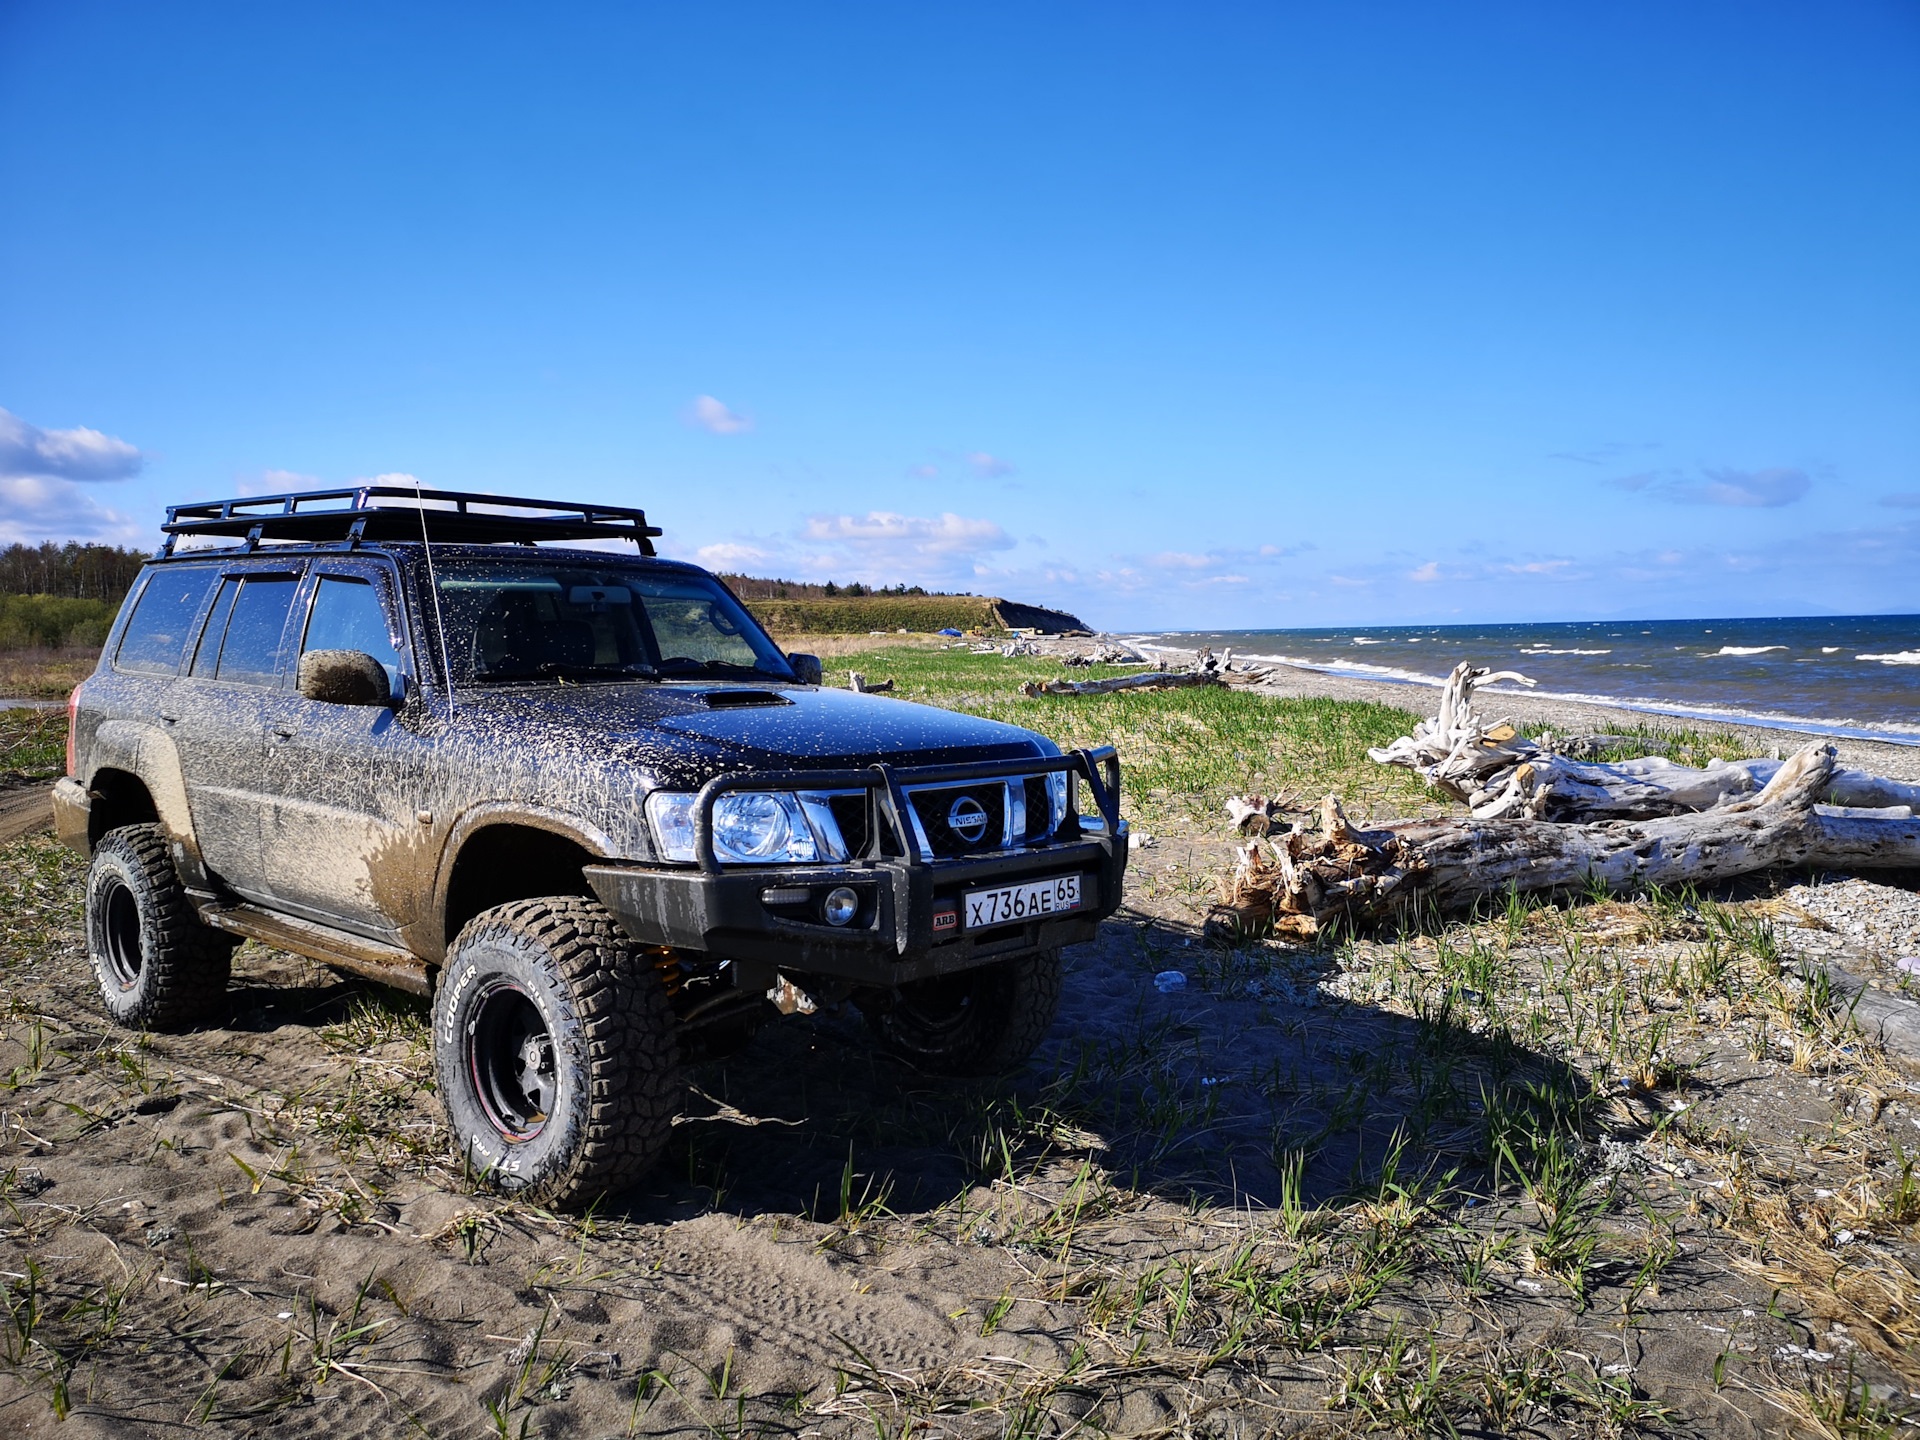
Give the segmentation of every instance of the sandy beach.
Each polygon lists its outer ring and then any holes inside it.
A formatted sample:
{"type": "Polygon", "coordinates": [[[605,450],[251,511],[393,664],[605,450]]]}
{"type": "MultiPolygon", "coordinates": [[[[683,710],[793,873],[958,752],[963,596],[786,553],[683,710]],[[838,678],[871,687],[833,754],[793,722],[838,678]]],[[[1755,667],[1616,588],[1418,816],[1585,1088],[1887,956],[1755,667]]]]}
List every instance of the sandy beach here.
{"type": "MultiPolygon", "coordinates": [[[[743,1055],[696,1066],[670,1152],[643,1183],[585,1216],[554,1215],[478,1189],[447,1141],[419,1003],[252,943],[239,953],[228,1008],[208,1026],[176,1036],[117,1031],[100,1012],[80,924],[84,864],[35,824],[0,848],[0,967],[13,1009],[0,1028],[8,1101],[0,1136],[0,1265],[11,1279],[0,1408],[83,1435],[170,1434],[184,1423],[224,1434],[938,1435],[975,1440],[1011,1433],[1357,1433],[1434,1406],[1462,1430],[1574,1437],[1651,1430],[1745,1439],[1815,1415],[1849,1384],[1894,1398],[1920,1388],[1908,1294],[1920,1289],[1920,1198],[1895,1146],[1920,1120],[1920,1086],[1788,968],[1800,957],[1857,975],[1899,1005],[1920,933],[1914,894],[1881,878],[1759,877],[1691,905],[1657,897],[1527,903],[1426,934],[1210,945],[1203,927],[1235,842],[1219,815],[1214,771],[1164,769],[1173,751],[1194,765],[1259,736],[1272,777],[1417,805],[1419,786],[1286,714],[1209,690],[1032,702],[1019,680],[1077,674],[1054,660],[893,645],[840,655],[916,697],[1057,728],[1062,743],[1127,745],[1142,830],[1121,912],[1067,956],[1062,1012],[1034,1064],[997,1080],[956,1087],[883,1060],[850,1007],[773,1022],[743,1055]]],[[[1524,695],[1497,698],[1523,726],[1587,733],[1662,723],[1639,712],[1524,695]]],[[[1434,690],[1283,669],[1265,693],[1431,708],[1434,690]]],[[[1915,751],[1845,740],[1846,763],[1912,776],[1915,751]]],[[[1802,737],[1754,730],[1762,754],[1802,737]]]]}

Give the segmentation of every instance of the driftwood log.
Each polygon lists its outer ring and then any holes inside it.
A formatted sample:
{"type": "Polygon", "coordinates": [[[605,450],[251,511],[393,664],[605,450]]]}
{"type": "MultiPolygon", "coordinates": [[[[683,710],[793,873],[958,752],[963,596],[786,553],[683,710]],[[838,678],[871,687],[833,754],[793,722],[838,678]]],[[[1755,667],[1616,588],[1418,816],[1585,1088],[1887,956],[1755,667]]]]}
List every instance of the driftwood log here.
{"type": "Polygon", "coordinates": [[[1780,866],[1812,865],[1847,871],[1920,866],[1920,820],[1908,814],[1872,816],[1838,813],[1818,802],[1832,790],[1835,772],[1833,747],[1813,743],[1783,763],[1759,793],[1700,812],[1638,821],[1563,824],[1527,818],[1406,821],[1364,831],[1351,826],[1334,796],[1322,800],[1318,830],[1252,841],[1236,850],[1237,864],[1208,923],[1214,934],[1272,927],[1278,933],[1311,938],[1331,925],[1368,926],[1426,908],[1457,909],[1492,893],[1562,889],[1598,882],[1614,890],[1683,882],[1709,882],[1780,866]]]}
{"type": "MultiPolygon", "coordinates": [[[[1606,819],[1642,819],[1691,813],[1742,801],[1759,793],[1782,771],[1782,760],[1713,761],[1703,769],[1682,766],[1660,755],[1608,763],[1585,763],[1572,755],[1590,753],[1613,737],[1583,736],[1556,740],[1550,732],[1537,739],[1522,736],[1510,719],[1487,720],[1473,710],[1475,688],[1505,680],[1531,686],[1534,682],[1513,672],[1491,672],[1464,662],[1447,678],[1437,714],[1388,746],[1368,751],[1374,761],[1411,768],[1439,791],[1468,805],[1475,819],[1521,818],[1581,822],[1606,819]]],[[[1825,804],[1893,819],[1920,809],[1920,787],[1854,770],[1838,769],[1821,801],[1825,804]]]]}
{"type": "Polygon", "coordinates": [[[1020,693],[1030,699],[1043,695],[1093,695],[1127,691],[1163,690],[1221,683],[1218,677],[1208,671],[1152,672],[1094,681],[1078,682],[1054,680],[1043,683],[1029,681],[1021,684],[1020,693]]]}

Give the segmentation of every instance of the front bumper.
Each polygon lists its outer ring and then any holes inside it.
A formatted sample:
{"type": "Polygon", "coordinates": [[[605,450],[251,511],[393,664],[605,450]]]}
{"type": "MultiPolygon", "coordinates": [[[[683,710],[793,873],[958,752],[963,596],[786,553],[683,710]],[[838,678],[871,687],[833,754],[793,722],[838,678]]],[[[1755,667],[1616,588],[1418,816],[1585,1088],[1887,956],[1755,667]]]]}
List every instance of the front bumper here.
{"type": "Polygon", "coordinates": [[[852,772],[724,775],[702,789],[698,807],[701,862],[695,867],[587,866],[586,880],[631,936],[644,944],[668,946],[861,985],[888,987],[1094,938],[1099,923],[1121,904],[1128,838],[1119,816],[1119,770],[1111,748],[1052,758],[896,770],[881,764],[852,772]],[[1046,842],[960,858],[927,858],[909,838],[904,854],[883,854],[878,826],[868,855],[832,865],[721,866],[711,845],[712,800],[731,790],[828,786],[868,789],[889,819],[892,836],[911,836],[903,787],[952,784],[1064,770],[1071,779],[1067,819],[1046,842]],[[944,929],[935,927],[969,890],[1070,875],[1081,876],[1081,905],[1073,911],[969,931],[957,918],[944,929]],[[821,892],[844,885],[861,897],[860,914],[848,926],[832,927],[798,907],[769,904],[768,892],[821,892]],[[1097,828],[1077,822],[1080,787],[1088,788],[1101,817],[1097,828]]]}

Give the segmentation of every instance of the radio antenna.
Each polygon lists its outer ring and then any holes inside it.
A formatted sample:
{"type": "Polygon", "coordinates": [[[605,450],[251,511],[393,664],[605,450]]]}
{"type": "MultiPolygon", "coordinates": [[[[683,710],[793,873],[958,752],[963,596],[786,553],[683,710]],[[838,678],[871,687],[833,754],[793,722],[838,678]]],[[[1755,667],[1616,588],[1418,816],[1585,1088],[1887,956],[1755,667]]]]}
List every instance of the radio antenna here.
{"type": "Polygon", "coordinates": [[[444,620],[439,592],[435,578],[423,498],[419,478],[415,476],[416,503],[421,525],[423,546],[436,623],[442,650],[442,664],[448,702],[449,722],[455,717],[455,700],[451,665],[450,646],[444,620]]]}

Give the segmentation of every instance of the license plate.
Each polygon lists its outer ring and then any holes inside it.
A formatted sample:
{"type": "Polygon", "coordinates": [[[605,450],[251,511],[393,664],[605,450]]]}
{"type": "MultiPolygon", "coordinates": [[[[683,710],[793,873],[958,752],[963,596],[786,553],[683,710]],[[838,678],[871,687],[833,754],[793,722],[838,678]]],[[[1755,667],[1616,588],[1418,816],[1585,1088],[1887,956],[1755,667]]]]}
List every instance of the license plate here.
{"type": "Polygon", "coordinates": [[[974,929],[1018,922],[1041,916],[1075,910],[1081,907],[1081,875],[1067,875],[1041,881],[967,892],[963,897],[966,929],[974,929]]]}

